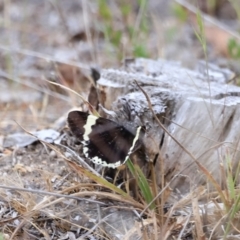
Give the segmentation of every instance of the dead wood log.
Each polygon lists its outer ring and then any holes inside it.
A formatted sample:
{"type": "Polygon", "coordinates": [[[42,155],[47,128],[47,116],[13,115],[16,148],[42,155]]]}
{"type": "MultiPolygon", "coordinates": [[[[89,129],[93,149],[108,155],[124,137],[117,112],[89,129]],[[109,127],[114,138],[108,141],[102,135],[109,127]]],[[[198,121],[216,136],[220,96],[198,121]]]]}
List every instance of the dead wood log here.
{"type": "Polygon", "coordinates": [[[122,70],[116,70],[110,69],[102,71],[102,75],[98,83],[98,89],[101,103],[105,108],[115,110],[117,121],[126,121],[133,122],[138,125],[146,125],[148,131],[146,143],[149,156],[152,159],[160,149],[160,153],[156,167],[156,173],[160,180],[160,171],[164,172],[165,178],[169,182],[176,174],[181,173],[181,175],[170,185],[174,188],[178,188],[182,193],[188,191],[190,186],[204,184],[208,181],[205,174],[201,171],[193,159],[185,150],[186,148],[194,157],[194,158],[208,170],[220,184],[225,183],[223,171],[221,171],[222,165],[226,170],[227,162],[227,158],[231,160],[232,168],[237,169],[238,164],[240,157],[240,148],[239,144],[240,132],[240,88],[226,83],[232,73],[226,69],[213,69],[214,65],[207,66],[208,76],[205,71],[190,70],[184,68],[179,64],[161,60],[156,61],[143,59],[137,59],[133,61],[126,62],[122,70]],[[138,87],[134,83],[135,79],[146,92],[151,100],[154,112],[159,119],[173,137],[179,141],[185,149],[184,149],[170,136],[163,130],[155,120],[149,107],[145,97],[138,87]],[[164,169],[160,170],[159,165],[162,160],[164,169]]]}

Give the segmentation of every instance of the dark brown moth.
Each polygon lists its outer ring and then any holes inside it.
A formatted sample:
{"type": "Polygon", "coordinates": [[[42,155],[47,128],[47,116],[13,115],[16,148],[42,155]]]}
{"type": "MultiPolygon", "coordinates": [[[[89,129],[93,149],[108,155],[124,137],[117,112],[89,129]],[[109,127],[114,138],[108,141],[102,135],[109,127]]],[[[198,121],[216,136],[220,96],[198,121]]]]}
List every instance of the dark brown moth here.
{"type": "Polygon", "coordinates": [[[68,115],[68,124],[70,129],[73,134],[83,145],[83,152],[86,158],[90,159],[93,163],[101,165],[105,167],[116,168],[125,163],[128,159],[131,154],[137,150],[142,146],[142,141],[145,131],[145,126],[140,126],[135,129],[131,131],[123,126],[115,122],[105,118],[99,117],[89,114],[85,112],[77,111],[71,111],[68,115]]]}

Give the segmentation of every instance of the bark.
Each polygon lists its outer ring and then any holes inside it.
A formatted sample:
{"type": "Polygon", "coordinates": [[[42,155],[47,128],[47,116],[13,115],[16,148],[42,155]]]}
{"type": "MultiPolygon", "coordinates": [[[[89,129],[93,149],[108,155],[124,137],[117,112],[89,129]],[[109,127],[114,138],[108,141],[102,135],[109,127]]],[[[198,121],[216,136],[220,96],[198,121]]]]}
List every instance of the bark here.
{"type": "Polygon", "coordinates": [[[144,125],[148,128],[145,143],[150,161],[159,151],[156,167],[156,173],[159,178],[159,183],[163,172],[166,181],[170,181],[175,175],[180,174],[170,186],[177,188],[182,192],[187,192],[190,186],[204,184],[208,181],[205,174],[196,163],[196,160],[208,170],[219,183],[224,184],[227,161],[229,161],[234,172],[237,168],[240,155],[239,149],[240,127],[240,88],[226,83],[232,78],[232,72],[227,69],[222,69],[212,65],[205,66],[203,62],[197,70],[184,69],[179,63],[157,60],[136,59],[132,61],[127,61],[121,70],[104,70],[98,83],[98,90],[101,104],[106,108],[115,112],[114,116],[120,122],[131,122],[137,125],[144,125]],[[145,90],[150,98],[155,114],[172,136],[168,135],[156,121],[143,94],[134,82],[135,79],[144,90],[145,90]],[[181,143],[181,147],[171,136],[181,143]],[[194,156],[192,158],[186,150],[194,156]]]}

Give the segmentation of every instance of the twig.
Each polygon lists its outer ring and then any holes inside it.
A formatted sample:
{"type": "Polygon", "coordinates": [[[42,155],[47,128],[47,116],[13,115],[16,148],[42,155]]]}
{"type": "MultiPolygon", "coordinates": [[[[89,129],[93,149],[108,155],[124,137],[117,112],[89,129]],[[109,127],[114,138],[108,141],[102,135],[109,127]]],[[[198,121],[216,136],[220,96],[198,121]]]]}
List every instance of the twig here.
{"type": "Polygon", "coordinates": [[[22,49],[12,48],[8,46],[6,46],[0,45],[0,49],[6,51],[11,52],[15,52],[21,54],[30,56],[38,58],[44,59],[47,61],[51,62],[55,62],[69,65],[77,67],[83,69],[90,70],[90,69],[89,65],[86,65],[78,62],[66,60],[60,60],[49,55],[32,51],[27,49],[22,49]]]}
{"type": "MultiPolygon", "coordinates": [[[[225,25],[221,23],[215,19],[209,16],[208,15],[201,12],[201,15],[204,20],[216,26],[224,31],[228,33],[240,41],[240,37],[237,33],[232,31],[225,25]]],[[[191,4],[190,4],[184,0],[175,0],[175,2],[179,4],[185,8],[189,11],[194,13],[195,14],[200,11],[200,10],[191,4]]]]}
{"type": "Polygon", "coordinates": [[[107,205],[107,204],[94,200],[84,198],[80,198],[73,195],[77,195],[79,193],[75,193],[72,195],[68,195],[57,193],[49,192],[41,190],[28,189],[16,187],[12,187],[3,185],[0,185],[0,188],[11,190],[18,191],[26,192],[30,192],[36,194],[48,195],[57,197],[61,197],[65,198],[78,200],[82,201],[86,201],[94,203],[103,205],[107,205]]]}

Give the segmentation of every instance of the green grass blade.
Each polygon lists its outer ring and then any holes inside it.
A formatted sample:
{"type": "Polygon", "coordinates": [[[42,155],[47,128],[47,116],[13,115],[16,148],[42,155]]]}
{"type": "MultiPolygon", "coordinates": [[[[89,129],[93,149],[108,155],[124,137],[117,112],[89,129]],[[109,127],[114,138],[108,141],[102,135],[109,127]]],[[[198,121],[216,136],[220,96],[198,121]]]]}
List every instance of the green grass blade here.
{"type": "MultiPolygon", "coordinates": [[[[137,183],[142,195],[148,205],[153,199],[153,196],[150,187],[146,178],[141,170],[138,165],[133,165],[133,164],[129,159],[127,162],[127,165],[132,174],[135,178],[137,181],[137,183]]],[[[150,210],[151,209],[155,208],[155,204],[153,202],[150,206],[150,210]]]]}

